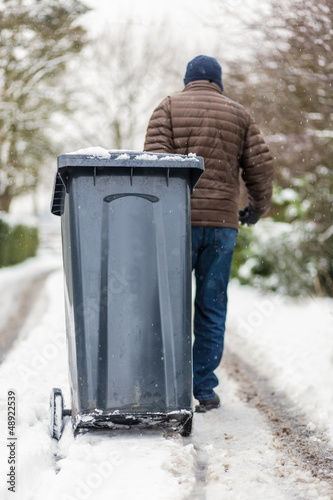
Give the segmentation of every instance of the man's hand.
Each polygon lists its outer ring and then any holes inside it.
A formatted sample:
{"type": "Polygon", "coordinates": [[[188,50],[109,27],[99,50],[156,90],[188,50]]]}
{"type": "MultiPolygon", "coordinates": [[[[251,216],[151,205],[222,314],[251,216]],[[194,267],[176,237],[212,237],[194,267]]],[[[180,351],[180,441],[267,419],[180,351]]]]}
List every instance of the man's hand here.
{"type": "Polygon", "coordinates": [[[239,220],[242,225],[246,224],[250,226],[256,224],[260,218],[260,214],[254,212],[251,206],[246,206],[244,209],[239,211],[239,220]]]}

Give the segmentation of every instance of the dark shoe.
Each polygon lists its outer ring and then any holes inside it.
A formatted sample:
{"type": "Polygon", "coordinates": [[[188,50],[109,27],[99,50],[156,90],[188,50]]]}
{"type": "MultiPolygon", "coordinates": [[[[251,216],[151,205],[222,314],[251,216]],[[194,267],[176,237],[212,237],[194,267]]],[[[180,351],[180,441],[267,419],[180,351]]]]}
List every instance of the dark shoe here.
{"type": "Polygon", "coordinates": [[[195,409],[196,412],[206,412],[219,407],[220,405],[220,399],[219,397],[215,392],[213,398],[206,400],[199,400],[199,405],[196,406],[195,409]]]}

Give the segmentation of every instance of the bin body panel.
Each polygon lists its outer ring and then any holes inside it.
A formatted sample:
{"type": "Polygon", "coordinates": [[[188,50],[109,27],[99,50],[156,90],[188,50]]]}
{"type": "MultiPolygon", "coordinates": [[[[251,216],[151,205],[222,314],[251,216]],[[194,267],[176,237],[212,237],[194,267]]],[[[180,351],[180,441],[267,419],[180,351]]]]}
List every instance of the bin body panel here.
{"type": "Polygon", "coordinates": [[[190,203],[190,171],[183,168],[167,178],[165,170],[157,168],[136,168],[134,176],[129,176],[129,168],[103,169],[97,173],[86,167],[72,169],[67,179],[67,192],[64,198],[62,220],[62,235],[65,278],[65,300],[73,415],[95,412],[129,414],[156,412],[168,413],[176,410],[192,409],[191,272],[190,203]]]}

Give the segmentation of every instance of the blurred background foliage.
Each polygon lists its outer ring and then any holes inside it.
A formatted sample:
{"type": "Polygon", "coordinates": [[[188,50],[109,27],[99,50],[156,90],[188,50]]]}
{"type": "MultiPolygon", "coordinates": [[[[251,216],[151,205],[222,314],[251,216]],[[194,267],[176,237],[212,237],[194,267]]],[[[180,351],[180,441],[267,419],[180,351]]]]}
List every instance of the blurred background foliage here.
{"type": "Polygon", "coordinates": [[[250,106],[267,138],[276,162],[275,186],[270,219],[257,225],[245,238],[248,250],[245,256],[242,246],[244,236],[239,239],[237,250],[245,259],[238,258],[235,274],[242,281],[293,295],[306,295],[311,294],[333,296],[333,132],[332,124],[333,112],[333,13],[330,0],[319,1],[297,0],[290,2],[272,0],[271,11],[262,26],[263,40],[248,68],[244,74],[244,66],[234,63],[230,71],[234,77],[232,94],[246,106],[250,106]]]}
{"type": "MultiPolygon", "coordinates": [[[[242,283],[295,296],[316,295],[333,297],[333,92],[333,14],[331,0],[272,0],[254,8],[249,0],[244,0],[241,8],[223,0],[211,0],[202,25],[209,26],[212,40],[209,52],[222,63],[225,95],[241,103],[252,112],[268,143],[275,160],[275,183],[271,212],[253,228],[240,228],[233,268],[233,277],[242,283]],[[231,19],[237,20],[238,26],[233,31],[227,30],[231,19]]],[[[89,10],[81,1],[29,0],[0,0],[0,210],[9,212],[12,201],[28,191],[36,193],[41,186],[49,186],[50,164],[55,164],[55,156],[69,150],[98,145],[110,149],[142,149],[148,118],[156,105],[164,96],[181,90],[186,63],[197,54],[208,52],[202,43],[198,45],[170,35],[175,29],[165,21],[162,25],[151,23],[145,31],[132,20],[99,31],[97,35],[89,35],[84,21],[89,10]]],[[[241,208],[246,202],[243,191],[241,208]]]]}
{"type": "Polygon", "coordinates": [[[36,255],[38,249],[39,241],[38,229],[34,226],[16,223],[10,223],[0,218],[0,267],[4,267],[14,265],[36,255]]]}

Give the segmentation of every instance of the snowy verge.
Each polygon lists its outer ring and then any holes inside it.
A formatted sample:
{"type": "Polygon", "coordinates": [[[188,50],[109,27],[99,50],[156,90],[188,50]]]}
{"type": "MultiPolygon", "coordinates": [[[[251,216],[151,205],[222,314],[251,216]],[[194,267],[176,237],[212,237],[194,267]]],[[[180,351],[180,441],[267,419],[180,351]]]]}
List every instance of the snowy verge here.
{"type": "Polygon", "coordinates": [[[226,343],[229,349],[241,357],[259,372],[269,378],[274,389],[285,393],[298,408],[306,413],[310,425],[320,426],[328,435],[333,446],[333,394],[332,390],[333,370],[333,337],[332,333],[333,317],[333,300],[321,298],[293,299],[271,293],[263,294],[253,288],[241,286],[234,280],[229,287],[229,309],[227,325],[226,343]]]}

